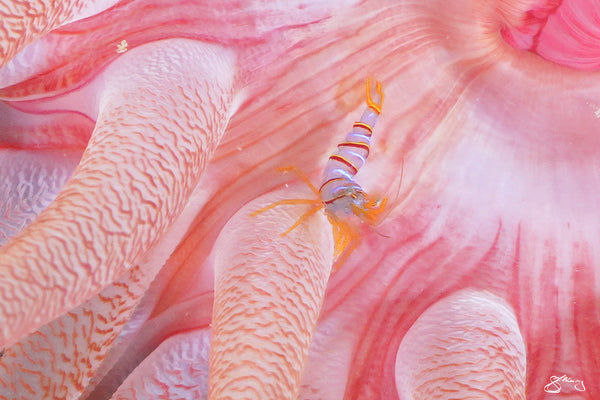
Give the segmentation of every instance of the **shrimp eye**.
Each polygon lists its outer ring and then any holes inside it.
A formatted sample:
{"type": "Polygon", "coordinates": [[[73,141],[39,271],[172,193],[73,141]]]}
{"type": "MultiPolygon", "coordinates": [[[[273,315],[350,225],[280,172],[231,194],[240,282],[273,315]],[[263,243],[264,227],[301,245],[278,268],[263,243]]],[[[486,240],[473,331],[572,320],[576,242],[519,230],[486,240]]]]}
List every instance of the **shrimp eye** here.
{"type": "Polygon", "coordinates": [[[372,208],[379,208],[382,204],[382,199],[377,199],[369,202],[369,207],[372,208]]]}

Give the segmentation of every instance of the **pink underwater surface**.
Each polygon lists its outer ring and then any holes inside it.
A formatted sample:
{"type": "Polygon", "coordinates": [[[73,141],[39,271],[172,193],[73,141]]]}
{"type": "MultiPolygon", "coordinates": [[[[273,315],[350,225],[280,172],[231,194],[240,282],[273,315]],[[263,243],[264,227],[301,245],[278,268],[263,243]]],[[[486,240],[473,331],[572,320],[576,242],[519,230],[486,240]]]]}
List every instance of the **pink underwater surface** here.
{"type": "Polygon", "coordinates": [[[568,399],[600,399],[600,58],[600,5],[593,1],[372,0],[209,1],[0,1],[0,349],[0,399],[568,399]],[[315,195],[293,174],[280,174],[276,168],[291,165],[303,169],[317,185],[325,162],[364,107],[364,81],[369,75],[383,82],[386,98],[369,160],[356,178],[368,191],[389,196],[389,216],[375,229],[359,226],[361,244],[334,274],[331,224],[320,213],[284,237],[279,236],[305,212],[304,206],[283,206],[250,218],[251,212],[279,199],[310,198],[315,195]],[[127,41],[127,50],[118,52],[120,41],[127,41]]]}

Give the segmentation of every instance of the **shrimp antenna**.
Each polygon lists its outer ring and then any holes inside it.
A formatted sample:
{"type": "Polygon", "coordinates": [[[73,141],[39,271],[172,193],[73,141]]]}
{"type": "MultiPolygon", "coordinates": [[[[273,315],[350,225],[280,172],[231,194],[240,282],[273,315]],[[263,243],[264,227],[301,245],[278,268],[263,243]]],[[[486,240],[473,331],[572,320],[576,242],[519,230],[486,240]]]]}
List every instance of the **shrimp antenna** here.
{"type": "MultiPolygon", "coordinates": [[[[404,169],[404,156],[403,154],[402,159],[400,173],[395,196],[392,205],[386,213],[385,213],[383,218],[381,218],[381,221],[385,220],[395,206],[400,195],[400,190],[402,186],[403,177],[404,169]]],[[[376,226],[374,226],[367,224],[370,230],[381,237],[390,238],[391,236],[385,234],[379,231],[376,226]]]]}
{"type": "Polygon", "coordinates": [[[381,232],[375,227],[368,225],[369,229],[376,234],[382,237],[390,239],[392,237],[381,232]]]}
{"type": "Polygon", "coordinates": [[[403,176],[404,172],[404,165],[405,159],[404,155],[402,155],[401,164],[400,177],[393,204],[397,204],[396,203],[399,197],[401,187],[402,187],[403,176]]]}

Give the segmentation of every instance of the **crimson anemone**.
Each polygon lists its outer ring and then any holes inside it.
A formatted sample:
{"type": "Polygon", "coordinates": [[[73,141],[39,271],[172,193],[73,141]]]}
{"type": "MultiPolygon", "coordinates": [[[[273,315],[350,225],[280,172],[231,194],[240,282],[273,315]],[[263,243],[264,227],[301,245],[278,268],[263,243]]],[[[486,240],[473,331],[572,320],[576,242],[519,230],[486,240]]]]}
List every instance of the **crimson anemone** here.
{"type": "Polygon", "coordinates": [[[559,393],[590,399],[600,397],[598,328],[598,207],[600,99],[597,76],[600,11],[589,1],[292,1],[284,3],[126,0],[101,2],[2,0],[0,39],[0,169],[3,173],[0,263],[0,346],[6,348],[0,360],[0,398],[299,398],[347,399],[552,398],[559,393]],[[357,178],[371,191],[386,193],[404,164],[403,183],[379,232],[364,229],[361,245],[331,278],[332,229],[323,215],[316,215],[284,238],[278,236],[305,211],[300,207],[277,208],[252,219],[248,214],[275,199],[308,197],[310,193],[292,177],[279,175],[275,168],[295,164],[317,180],[328,154],[349,128],[362,105],[362,82],[371,74],[385,83],[386,102],[370,159],[357,178]]]}

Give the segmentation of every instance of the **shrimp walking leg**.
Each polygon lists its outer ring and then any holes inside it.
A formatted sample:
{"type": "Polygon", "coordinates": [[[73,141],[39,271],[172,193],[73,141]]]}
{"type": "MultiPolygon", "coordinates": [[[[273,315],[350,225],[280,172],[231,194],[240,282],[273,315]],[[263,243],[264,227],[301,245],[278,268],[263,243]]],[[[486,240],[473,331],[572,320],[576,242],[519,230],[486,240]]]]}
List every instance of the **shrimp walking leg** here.
{"type": "Polygon", "coordinates": [[[295,173],[300,179],[308,185],[311,190],[312,191],[318,196],[319,196],[319,192],[317,188],[313,185],[309,178],[301,170],[294,166],[286,166],[288,167],[284,167],[278,168],[279,171],[284,173],[291,172],[295,173]]]}

